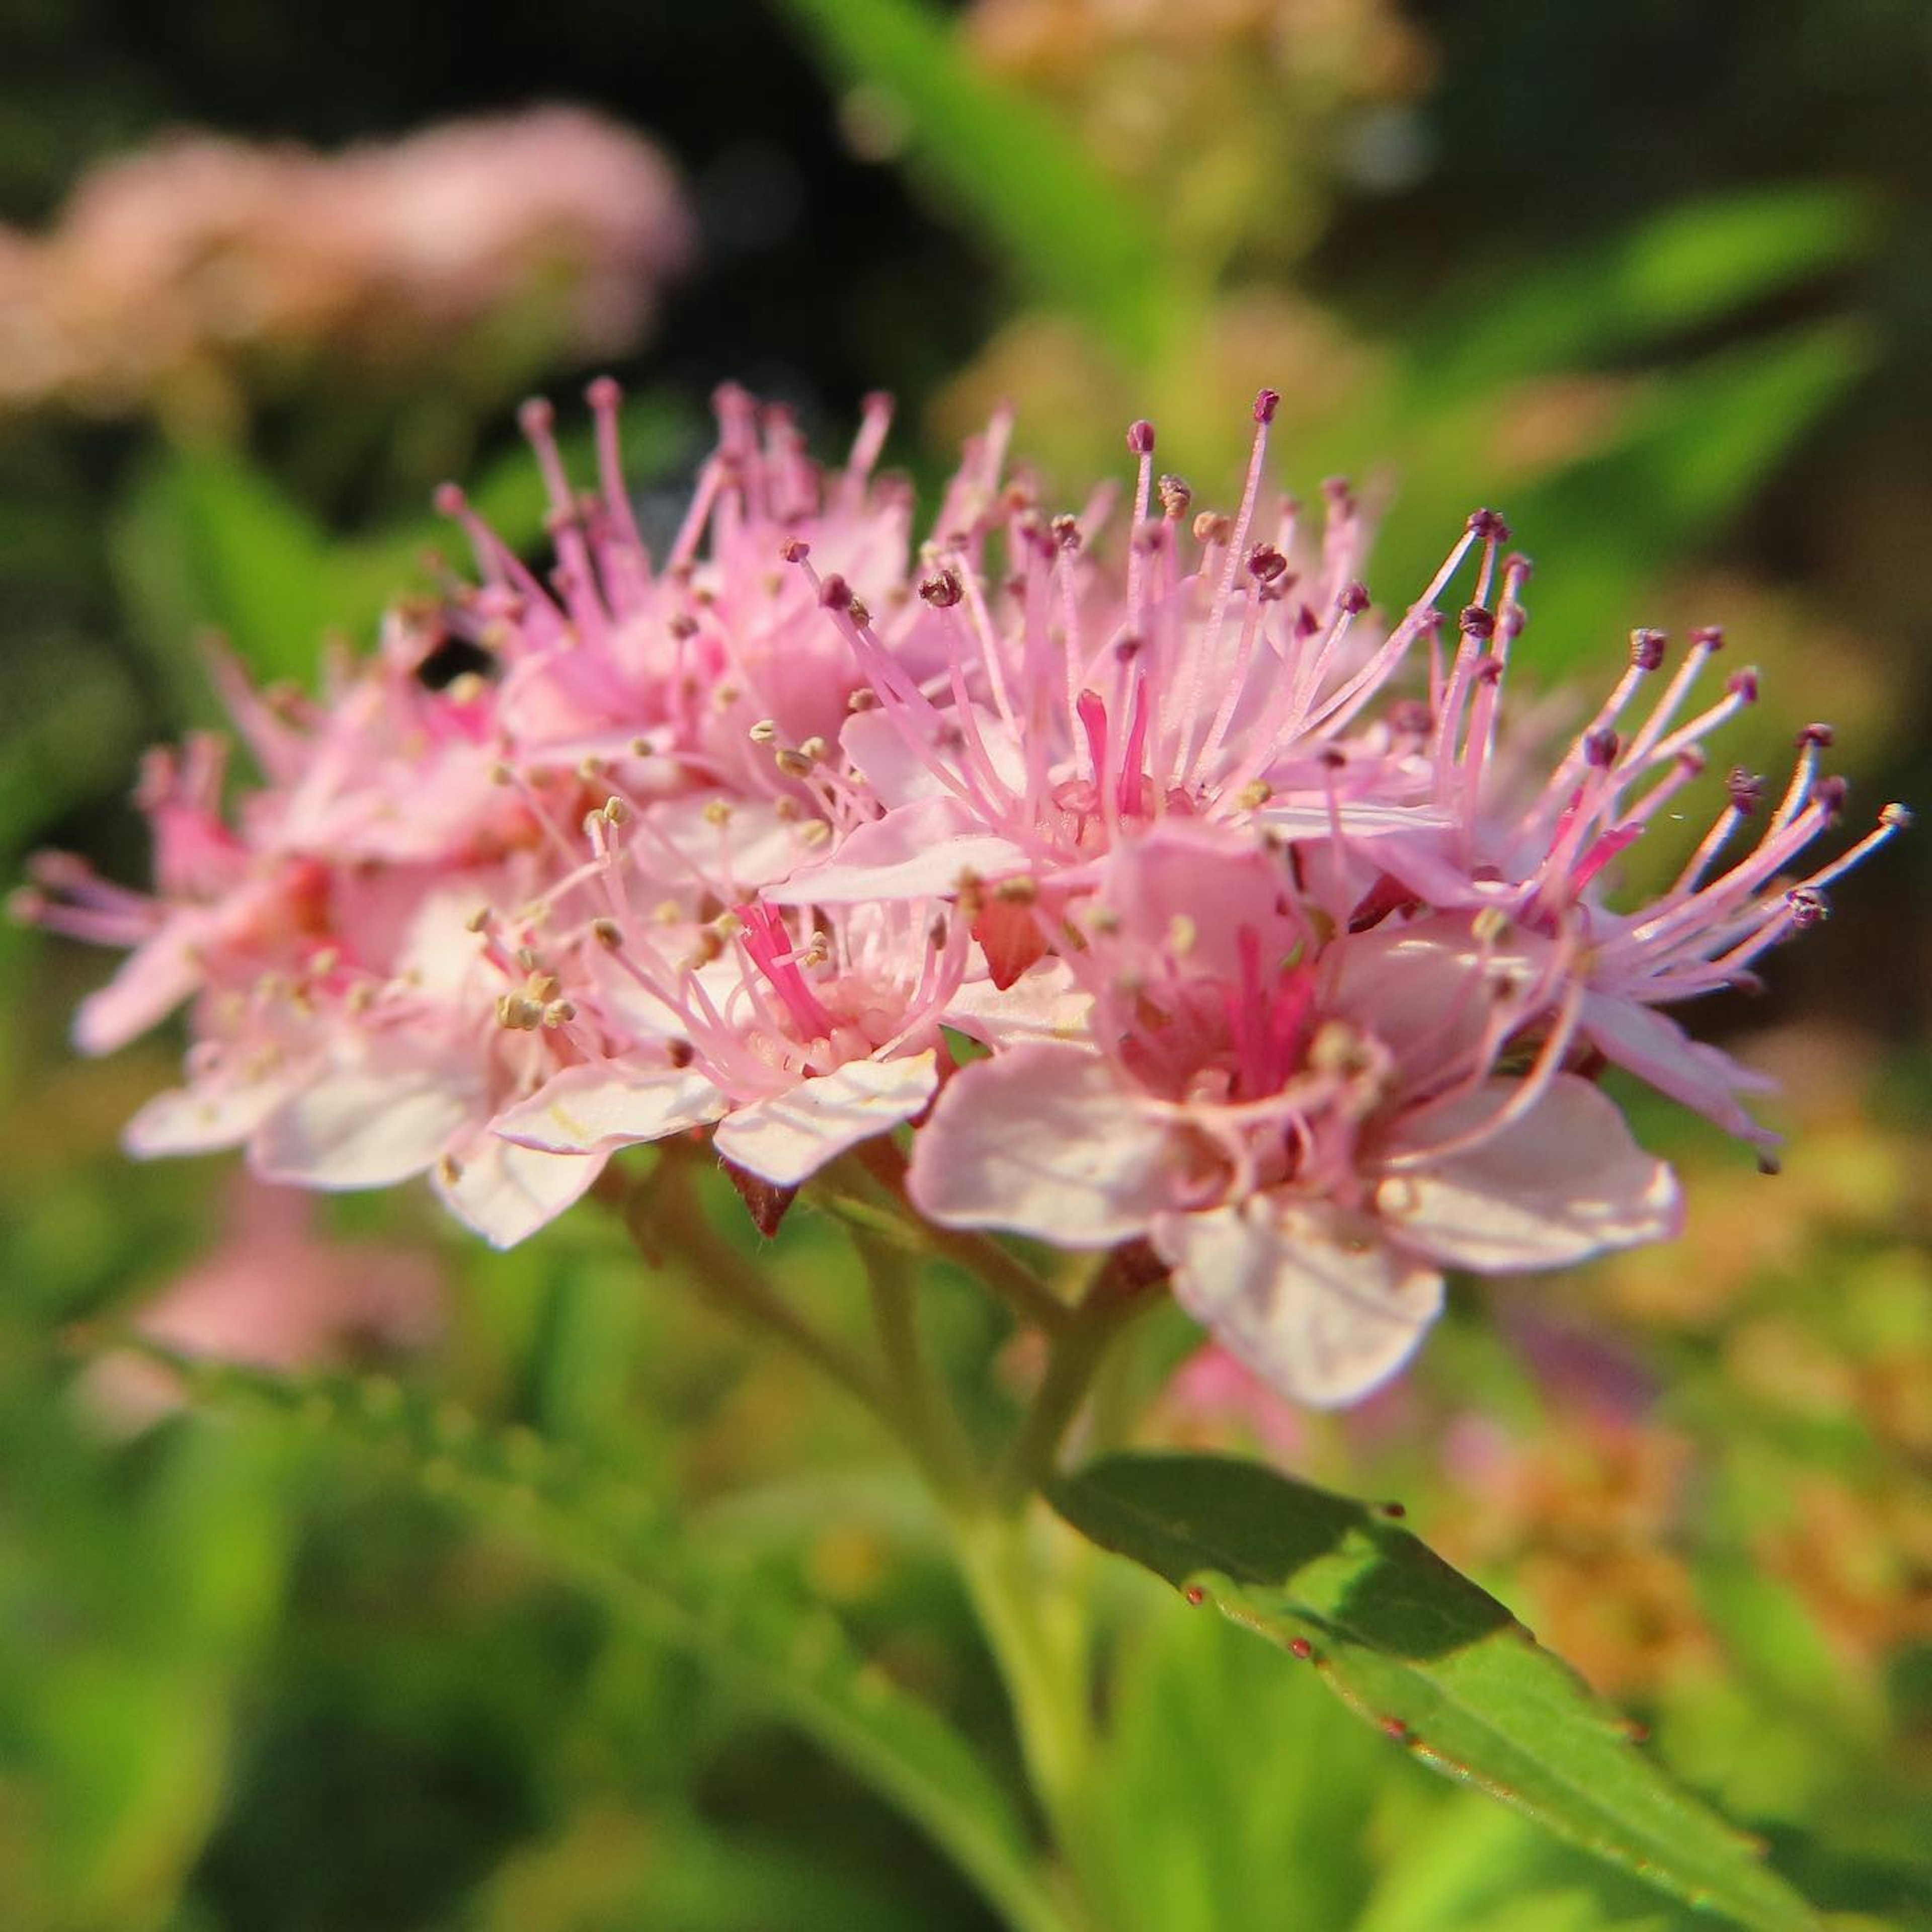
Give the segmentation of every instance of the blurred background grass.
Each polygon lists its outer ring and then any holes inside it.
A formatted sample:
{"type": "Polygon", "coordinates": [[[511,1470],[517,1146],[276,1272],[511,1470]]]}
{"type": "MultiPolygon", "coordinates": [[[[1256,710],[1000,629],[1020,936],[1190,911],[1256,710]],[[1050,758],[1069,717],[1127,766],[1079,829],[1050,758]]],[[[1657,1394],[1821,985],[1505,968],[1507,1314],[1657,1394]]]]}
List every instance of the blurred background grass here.
{"type": "MultiPolygon", "coordinates": [[[[326,640],[366,646],[385,597],[424,583],[433,484],[459,472],[515,539],[538,534],[511,416],[524,392],[614,369],[629,388],[628,434],[646,517],[664,518],[704,445],[705,396],[728,376],[798,408],[818,436],[848,432],[866,391],[893,390],[896,458],[929,483],[996,398],[1021,412],[1018,444],[1076,503],[1144,413],[1207,502],[1230,491],[1252,390],[1282,391],[1282,463],[1299,489],[1342,470],[1384,504],[1374,586],[1390,602],[1480,502],[1496,502],[1540,562],[1523,660],[1532,677],[1606,676],[1631,625],[1725,622],[1767,700],[1731,749],[1771,767],[1812,717],[1839,727],[1856,814],[1884,797],[1923,803],[1932,590],[1932,25],[1915,0],[1548,8],[1527,0],[902,0],[459,9],[341,0],[323,16],[20,0],[0,10],[0,874],[48,844],[137,879],[145,862],[125,799],[140,748],[211,715],[199,640],[221,633],[260,676],[311,679],[326,640]],[[332,154],[556,101],[604,116],[475,185],[502,130],[345,173],[332,154]],[[101,171],[188,129],[275,146],[175,147],[138,177],[101,171]],[[420,222],[379,263],[368,209],[421,206],[420,222]],[[679,200],[616,130],[656,142],[679,200]]],[[[991,1922],[954,1864],[855,1771],[842,1700],[772,1692],[772,1659],[829,1600],[853,1663],[920,1695],[1011,1762],[992,1672],[914,1491],[784,1366],[670,1292],[589,1210],[507,1257],[438,1226],[425,1200],[308,1204],[252,1192],[221,1161],[132,1168],[115,1150],[120,1122],[170,1077],[176,1040],[75,1062],[63,1042],[78,994],[111,963],[5,927],[0,1036],[0,1924],[25,1931],[969,1926],[991,1922]],[[506,1500],[461,1480],[472,1426],[616,1470],[679,1528],[640,1592],[533,1546],[506,1500]],[[138,1314],[156,1334],[291,1364],[377,1367],[432,1419],[399,1448],[368,1413],[190,1417],[103,1338],[138,1314]],[[730,1600],[760,1618],[709,1626],[692,1605],[730,1600]]],[[[1366,1493],[1400,1494],[1424,1530],[1651,1726],[1678,1770],[1771,1839],[1813,1894],[1844,1912],[1932,1925],[1932,1262],[1927,1252],[1927,859],[1912,841],[1844,891],[1762,1000],[1712,1009],[1712,1023],[1786,1077],[1786,1172],[1765,1179],[1659,1108],[1641,1115],[1690,1172],[1684,1244],[1462,1305],[1404,1387],[1340,1422],[1310,1425],[1198,1360],[1156,1402],[1153,1438],[1234,1442],[1366,1493]]],[[[1672,1913],[1402,1762],[1264,1649],[1111,1580],[1108,1756],[1094,1792],[1108,1924],[1406,1928],[1670,1925],[1672,1913]]],[[[934,1317],[963,1386],[1005,1338],[958,1282],[931,1283],[934,1317]]],[[[772,1260],[835,1312],[844,1293],[836,1238],[800,1216],[772,1260]]],[[[1145,1383],[1186,1353],[1178,1324],[1140,1348],[1145,1383]]]]}

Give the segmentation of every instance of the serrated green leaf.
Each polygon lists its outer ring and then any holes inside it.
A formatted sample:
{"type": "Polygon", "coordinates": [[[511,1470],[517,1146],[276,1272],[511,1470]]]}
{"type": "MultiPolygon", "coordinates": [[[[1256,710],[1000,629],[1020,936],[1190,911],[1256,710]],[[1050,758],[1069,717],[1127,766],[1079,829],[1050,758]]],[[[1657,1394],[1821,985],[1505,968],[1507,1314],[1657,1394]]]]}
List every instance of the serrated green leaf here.
{"type": "Polygon", "coordinates": [[[1300,1643],[1328,1685],[1430,1767],[1489,1791],[1559,1834],[1699,1906],[1718,1910],[1759,1932],[1798,1932],[1816,1923],[1808,1905],[1762,1864],[1756,1850],[1634,1747],[1622,1722],[1562,1661],[1543,1650],[1505,1607],[1375,1510],[1232,1458],[1162,1454],[1111,1456],[1053,1486],[1049,1499],[1088,1538],[1214,1603],[1226,1616],[1286,1648],[1300,1643]]]}
{"type": "Polygon", "coordinates": [[[951,22],[923,0],[782,0],[842,78],[871,90],[907,124],[909,165],[994,242],[1035,296],[1084,316],[1108,340],[1136,354],[1156,346],[1181,297],[1182,267],[1164,256],[1156,223],[1132,195],[1100,172],[1076,137],[1030,96],[977,69],[963,52],[951,22]]]}
{"type": "Polygon", "coordinates": [[[680,1649],[802,1731],[927,1832],[1020,1932],[1069,1932],[1068,1923],[1036,1874],[1024,1826],[1006,1789],[943,1718],[866,1661],[830,1613],[774,1592],[727,1586],[638,1488],[524,1430],[494,1430],[455,1405],[434,1403],[388,1381],[330,1378],[293,1382],[241,1369],[184,1360],[146,1347],[183,1376],[203,1406],[275,1412],[344,1440],[397,1456],[434,1493],[543,1558],[623,1621],[680,1649]]]}

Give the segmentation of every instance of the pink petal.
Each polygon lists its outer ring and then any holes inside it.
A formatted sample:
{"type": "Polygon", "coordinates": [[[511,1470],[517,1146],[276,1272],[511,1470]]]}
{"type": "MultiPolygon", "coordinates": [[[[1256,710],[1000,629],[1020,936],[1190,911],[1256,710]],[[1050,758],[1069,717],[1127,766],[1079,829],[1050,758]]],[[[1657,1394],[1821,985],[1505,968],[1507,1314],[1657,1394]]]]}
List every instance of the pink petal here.
{"type": "Polygon", "coordinates": [[[1203,1213],[1163,1214],[1154,1225],[1154,1246],[1173,1268],[1174,1298],[1227,1349],[1264,1379],[1295,1400],[1318,1407],[1343,1405],[1364,1395],[1401,1368],[1442,1307],[1441,1275],[1387,1242],[1372,1220],[1265,1192],[1203,1213]]]}
{"type": "Polygon", "coordinates": [[[925,1214],[946,1226],[997,1226],[1034,1235],[1063,1247],[1102,1248],[1141,1234],[1168,1198],[1175,1153],[1166,1124],[1135,1105],[1136,1098],[1100,1057],[1066,1047],[1030,1044],[968,1066],[947,1084],[931,1118],[918,1132],[908,1181],[913,1199],[925,1214]]]}
{"type": "MultiPolygon", "coordinates": [[[[1377,1187],[1376,1211],[1403,1243],[1444,1264],[1485,1271],[1532,1270],[1562,1266],[1605,1250],[1670,1238],[1679,1232],[1682,1195],[1672,1170],[1636,1145],[1618,1108],[1588,1081],[1562,1074],[1526,1115],[1476,1146],[1388,1175],[1377,1187]]],[[[1388,1153],[1420,1150],[1474,1129],[1510,1098],[1516,1083],[1492,1079],[1468,1096],[1431,1111],[1391,1141],[1388,1153]]]]}
{"type": "Polygon", "coordinates": [[[1754,1120],[1736,1098],[1739,1092],[1772,1090],[1776,1082],[1744,1066],[1714,1046],[1694,1040],[1676,1022],[1640,1003],[1603,994],[1591,994],[1582,1002],[1581,1029],[1608,1060],[1740,1138],[1756,1144],[1773,1144],[1780,1137],[1754,1120]]]}
{"type": "Polygon", "coordinates": [[[719,1155],[778,1186],[797,1186],[845,1150],[920,1113],[938,1086],[935,1053],[930,1050],[901,1059],[853,1061],[825,1076],[808,1078],[784,1094],[736,1109],[719,1125],[713,1137],[719,1155]]]}
{"type": "Polygon", "coordinates": [[[1030,865],[1023,848],[998,835],[972,829],[974,822],[958,802],[949,796],[926,800],[893,811],[851,832],[826,864],[801,870],[764,896],[776,904],[831,906],[865,901],[950,896],[958,890],[962,873],[995,879],[1025,873],[1030,865]]]}
{"type": "Polygon", "coordinates": [[[717,1119],[729,1106],[727,1097],[707,1079],[692,1071],[668,1069],[630,1071],[615,1064],[575,1066],[559,1072],[534,1095],[504,1112],[490,1124],[494,1132],[525,1148],[554,1154],[608,1153],[624,1144],[653,1141],[717,1119]]]}
{"type": "Polygon", "coordinates": [[[112,1052],[153,1028],[202,986],[203,974],[195,959],[192,942],[201,926],[176,920],[127,958],[106,985],[80,1002],[72,1028],[74,1042],[82,1052],[97,1055],[112,1052]]]}

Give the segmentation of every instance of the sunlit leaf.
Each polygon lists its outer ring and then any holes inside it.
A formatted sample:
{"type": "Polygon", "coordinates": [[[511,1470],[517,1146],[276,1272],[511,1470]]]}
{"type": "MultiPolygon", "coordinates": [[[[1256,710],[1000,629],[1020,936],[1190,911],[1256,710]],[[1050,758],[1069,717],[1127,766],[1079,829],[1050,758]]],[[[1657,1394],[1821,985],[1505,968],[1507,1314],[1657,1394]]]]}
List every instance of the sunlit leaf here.
{"type": "MultiPolygon", "coordinates": [[[[1763,1932],[1796,1932],[1816,1922],[1804,1902],[1764,1866],[1754,1846],[1675,1783],[1635,1745],[1618,1715],[1594,1698],[1568,1666],[1540,1648],[1504,1606],[1373,1509],[1293,1481],[1257,1464],[1213,1456],[1137,1455],[1109,1457],[1054,1486],[1051,1499],[1073,1526],[1292,1652],[1402,1749],[1432,1768],[1486,1790],[1565,1838],[1686,1900],[1763,1932]]],[[[1275,1748],[1276,1741],[1256,1738],[1249,1749],[1275,1748]]]]}

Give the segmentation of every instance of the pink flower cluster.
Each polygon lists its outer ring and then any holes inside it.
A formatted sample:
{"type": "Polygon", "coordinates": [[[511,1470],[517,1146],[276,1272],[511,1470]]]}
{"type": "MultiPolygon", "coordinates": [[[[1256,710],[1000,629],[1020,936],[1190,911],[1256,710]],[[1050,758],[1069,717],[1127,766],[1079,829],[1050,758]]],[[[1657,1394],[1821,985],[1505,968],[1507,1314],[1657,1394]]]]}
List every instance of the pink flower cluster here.
{"type": "Polygon", "coordinates": [[[890,412],[872,401],[845,464],[821,473],[785,412],[724,392],[718,443],[665,556],[646,554],[621,476],[616,389],[594,386],[601,488],[580,496],[562,470],[545,405],[524,412],[554,500],[554,566],[540,579],[448,490],[477,553],[479,580],[392,617],[372,662],[336,665],[319,701],[258,694],[231,675],[230,702],[264,781],[224,816],[218,746],[154,755],[141,795],[158,845],[155,895],[122,891],[65,860],[43,860],[30,910],[50,927],[134,950],[79,1017],[80,1043],[106,1051],[193,1001],[187,1082],[141,1110],[128,1142],[142,1156],[244,1144],[259,1174],[320,1188],[380,1186],[424,1173],[452,1210],[497,1244],[520,1241],[577,1199],[624,1146],[706,1133],[718,1157],[782,1196],[854,1148],[910,1129],[909,1198],[935,1223],[1021,1232],[1070,1250],[1130,1249],[1227,1347],[1298,1400],[1346,1402],[1391,1374],[1439,1310],[1444,1270],[1541,1270],[1676,1231],[1679,1192],[1594,1078],[1613,1063],[1750,1141],[1767,1141],[1738,1099],[1760,1082],[1662,1009],[1748,978],[1760,952],[1823,916],[1826,888],[1904,820],[1892,806],[1863,841],[1801,877],[1800,855],[1840,814],[1845,787],[1817,769],[1829,732],[1808,726],[1781,795],[1733,771],[1705,837],[1660,896],[1620,906],[1606,889],[1618,859],[1703,773],[1705,740],[1756,694],[1751,672],[1718,673],[1722,635],[1634,634],[1628,667],[1586,727],[1544,761],[1504,730],[1504,689],[1529,572],[1495,513],[1476,512],[1417,602],[1383,620],[1359,580],[1363,520],[1339,484],[1313,520],[1264,482],[1271,392],[1257,399],[1252,457],[1235,511],[1195,514],[1186,484],[1155,472],[1151,426],[1129,430],[1138,474],[1123,518],[1108,490],[1058,517],[1007,470],[1004,421],[968,447],[921,544],[904,487],[874,473],[890,412]]]}
{"type": "Polygon", "coordinates": [[[434,126],[393,143],[366,143],[328,158],[300,148],[182,132],[99,165],[82,178],[52,232],[37,237],[0,226],[0,410],[61,401],[104,413],[151,405],[196,380],[278,377],[317,357],[371,368],[435,366],[494,332],[497,357],[564,353],[600,356],[628,348],[645,330],[664,285],[686,265],[694,248],[694,225],[671,166],[656,147],[635,134],[581,110],[553,107],[434,126]]]}

